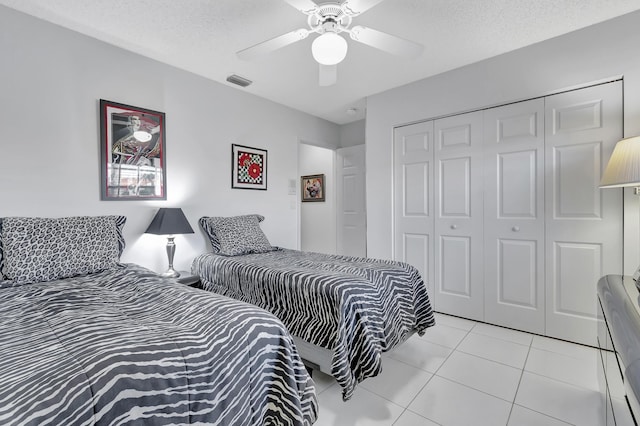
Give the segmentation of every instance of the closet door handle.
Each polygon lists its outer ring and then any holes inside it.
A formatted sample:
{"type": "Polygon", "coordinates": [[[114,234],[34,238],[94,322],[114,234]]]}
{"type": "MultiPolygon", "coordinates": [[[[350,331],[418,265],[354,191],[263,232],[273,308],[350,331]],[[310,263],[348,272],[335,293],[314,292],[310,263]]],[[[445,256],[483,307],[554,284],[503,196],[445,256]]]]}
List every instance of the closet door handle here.
{"type": "Polygon", "coordinates": [[[457,229],[457,225],[453,224],[454,225],[450,225],[450,228],[453,230],[457,229]]]}
{"type": "Polygon", "coordinates": [[[513,226],[512,229],[513,232],[518,232],[520,231],[520,227],[518,226],[513,226]]]}

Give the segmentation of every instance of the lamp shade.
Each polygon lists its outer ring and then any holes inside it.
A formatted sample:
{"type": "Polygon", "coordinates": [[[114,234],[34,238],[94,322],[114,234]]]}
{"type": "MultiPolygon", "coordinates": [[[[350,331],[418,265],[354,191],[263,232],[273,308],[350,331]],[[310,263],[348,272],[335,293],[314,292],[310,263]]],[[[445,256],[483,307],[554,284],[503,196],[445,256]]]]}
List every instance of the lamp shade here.
{"type": "Polygon", "coordinates": [[[347,42],[344,38],[333,32],[326,32],[314,40],[312,44],[312,55],[317,62],[323,65],[335,65],[342,61],[346,57],[348,46],[347,42]]]}
{"type": "Polygon", "coordinates": [[[161,235],[170,235],[194,233],[194,232],[184,214],[180,208],[160,208],[145,232],[145,233],[161,235]]]}
{"type": "Polygon", "coordinates": [[[640,136],[623,139],[617,143],[607,165],[600,183],[600,188],[612,188],[630,186],[640,186],[640,136]]]}

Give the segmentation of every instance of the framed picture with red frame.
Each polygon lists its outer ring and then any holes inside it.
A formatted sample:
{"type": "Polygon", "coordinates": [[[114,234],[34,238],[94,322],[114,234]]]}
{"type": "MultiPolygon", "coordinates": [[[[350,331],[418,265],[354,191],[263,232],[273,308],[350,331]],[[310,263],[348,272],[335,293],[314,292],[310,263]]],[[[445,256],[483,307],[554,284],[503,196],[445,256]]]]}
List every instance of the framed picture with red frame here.
{"type": "Polygon", "coordinates": [[[232,188],[244,189],[267,190],[267,150],[232,144],[232,188]]]}
{"type": "Polygon", "coordinates": [[[165,113],[105,100],[100,100],[101,164],[101,200],[142,200],[149,199],[166,200],[165,119],[165,113]]]}

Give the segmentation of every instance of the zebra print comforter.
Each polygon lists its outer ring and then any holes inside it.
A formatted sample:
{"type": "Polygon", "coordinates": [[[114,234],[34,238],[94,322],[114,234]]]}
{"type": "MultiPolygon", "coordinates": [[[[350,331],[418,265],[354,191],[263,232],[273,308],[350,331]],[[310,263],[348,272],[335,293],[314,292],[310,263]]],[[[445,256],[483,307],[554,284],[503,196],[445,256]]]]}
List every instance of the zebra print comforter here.
{"type": "Polygon", "coordinates": [[[255,306],[179,284],[135,265],[129,265],[119,270],[56,281],[10,287],[0,281],[0,425],[158,425],[197,424],[220,425],[310,425],[316,420],[317,404],[314,385],[298,355],[291,337],[277,318],[255,306]]]}
{"type": "Polygon", "coordinates": [[[406,340],[413,332],[424,333],[425,329],[435,324],[433,313],[423,280],[415,268],[405,263],[280,249],[271,252],[230,257],[207,253],[194,258],[192,272],[199,275],[204,289],[251,303],[268,310],[282,320],[292,334],[308,342],[333,351],[332,374],[342,387],[344,400],[350,399],[358,382],[381,373],[381,354],[406,340]]]}

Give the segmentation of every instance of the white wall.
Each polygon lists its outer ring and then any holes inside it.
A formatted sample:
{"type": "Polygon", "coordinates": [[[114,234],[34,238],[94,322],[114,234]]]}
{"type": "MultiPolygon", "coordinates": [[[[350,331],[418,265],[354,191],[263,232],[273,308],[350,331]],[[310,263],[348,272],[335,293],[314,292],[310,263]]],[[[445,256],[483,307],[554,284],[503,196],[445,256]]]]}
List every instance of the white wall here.
{"type": "MultiPolygon", "coordinates": [[[[368,256],[388,259],[393,257],[392,227],[392,132],[394,126],[539,96],[617,76],[624,76],[624,136],[640,135],[640,11],[625,16],[481,62],[429,78],[367,98],[366,136],[368,237],[368,256]]],[[[639,260],[637,231],[625,244],[625,273],[633,272],[639,260]]],[[[638,224],[637,218],[625,217],[625,222],[638,224]]],[[[638,197],[626,201],[638,204],[638,197]]]]}
{"type": "Polygon", "coordinates": [[[158,271],[166,269],[165,237],[142,234],[159,207],[182,207],[196,234],[175,237],[177,246],[174,264],[177,269],[187,269],[194,256],[209,249],[196,220],[203,215],[264,214],[263,229],[273,245],[297,248],[298,210],[297,195],[288,195],[289,179],[298,179],[297,160],[298,141],[302,139],[318,144],[335,147],[339,141],[339,126],[248,94],[239,89],[219,84],[0,6],[0,205],[0,216],[53,216],[122,214],[128,217],[125,228],[126,248],[122,261],[138,263],[158,271]],[[166,113],[167,201],[100,201],[99,102],[100,98],[166,113]],[[231,143],[268,149],[268,191],[231,189],[231,143]]]}
{"type": "Polygon", "coordinates": [[[360,120],[351,123],[345,124],[340,126],[340,147],[344,148],[364,144],[365,142],[365,138],[366,120],[360,120]]]}
{"type": "Polygon", "coordinates": [[[308,175],[325,174],[325,202],[301,202],[300,236],[300,250],[336,254],[336,213],[335,196],[336,192],[335,179],[335,151],[329,149],[301,143],[299,147],[299,158],[298,169],[301,176],[308,175]]]}

